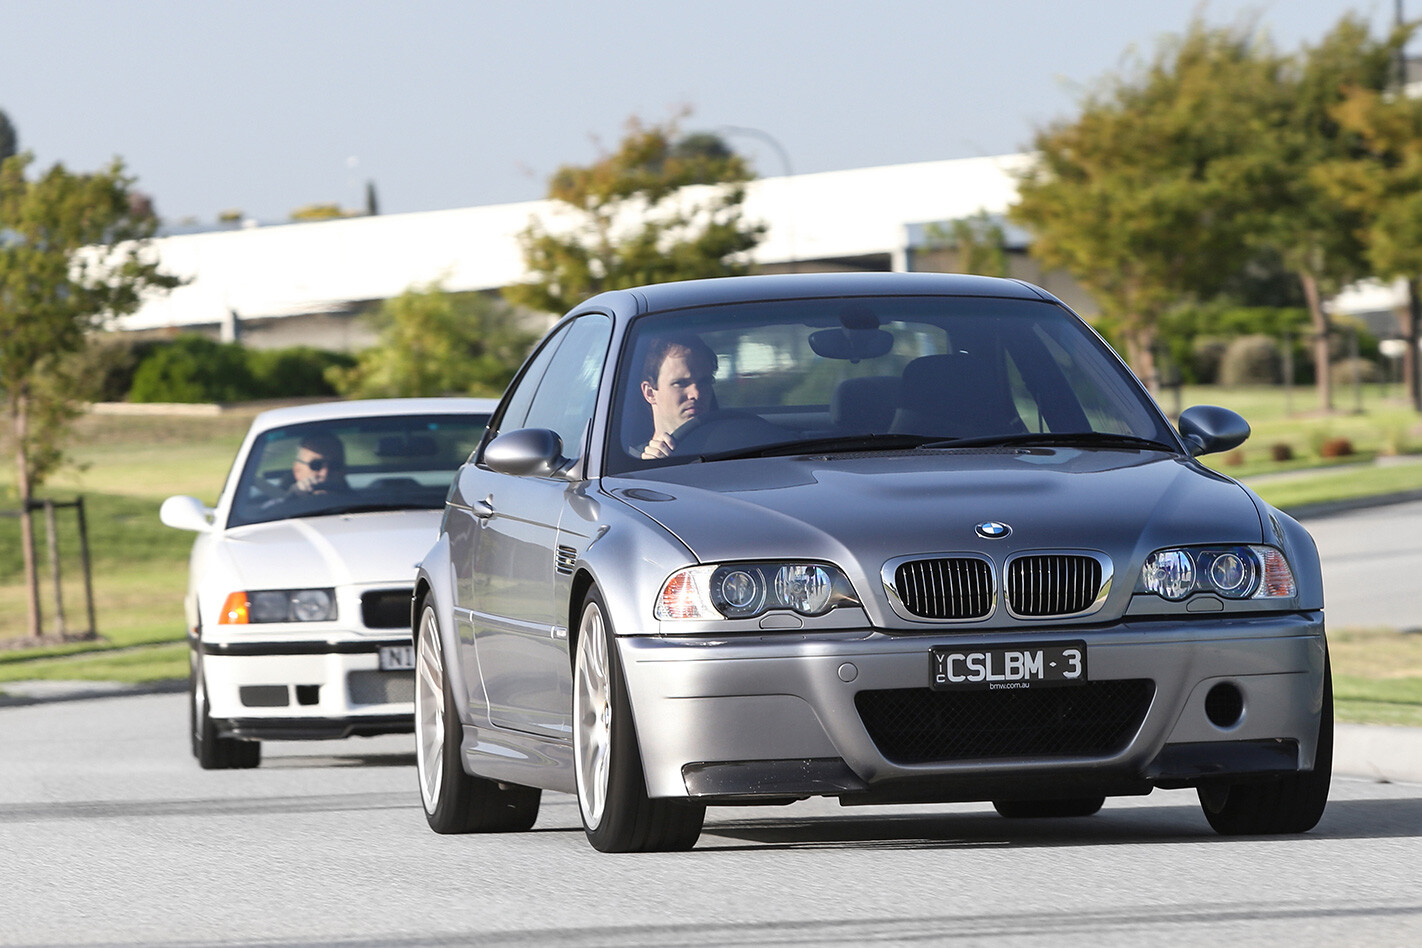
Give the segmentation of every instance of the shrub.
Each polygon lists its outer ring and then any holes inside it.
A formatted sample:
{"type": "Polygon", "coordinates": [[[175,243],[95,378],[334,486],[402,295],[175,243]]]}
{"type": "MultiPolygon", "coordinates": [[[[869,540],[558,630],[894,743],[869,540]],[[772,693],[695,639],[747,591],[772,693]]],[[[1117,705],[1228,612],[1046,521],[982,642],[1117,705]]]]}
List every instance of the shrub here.
{"type": "Polygon", "coordinates": [[[1291,446],[1287,443],[1276,443],[1271,446],[1271,458],[1276,462],[1286,462],[1293,459],[1293,451],[1291,446]]]}
{"type": "Polygon", "coordinates": [[[1198,384],[1215,384],[1218,380],[1220,365],[1229,342],[1226,337],[1207,335],[1198,336],[1192,341],[1190,365],[1193,381],[1198,384]]]}
{"type": "Polygon", "coordinates": [[[237,344],[223,344],[195,334],[185,334],[154,350],[138,365],[127,400],[137,402],[237,402],[253,397],[255,383],[243,347],[237,344]]]}
{"type": "Polygon", "coordinates": [[[1323,441],[1319,447],[1318,453],[1321,458],[1335,458],[1351,456],[1354,452],[1354,448],[1350,440],[1344,437],[1332,437],[1323,441]]]}
{"type": "Polygon", "coordinates": [[[302,346],[271,350],[249,350],[246,355],[258,397],[277,398],[328,397],[338,394],[326,377],[327,370],[334,367],[349,368],[357,363],[352,355],[302,346]]]}
{"type": "Polygon", "coordinates": [[[1342,388],[1354,384],[1355,378],[1362,383],[1377,383],[1383,381],[1384,375],[1382,368],[1374,361],[1362,357],[1354,359],[1345,359],[1333,363],[1330,369],[1331,382],[1335,388],[1342,388]]]}
{"type": "Polygon", "coordinates": [[[1268,335],[1253,334],[1240,337],[1230,342],[1221,359],[1218,380],[1221,385],[1232,386],[1279,384],[1282,379],[1282,359],[1276,341],[1268,335]]]}

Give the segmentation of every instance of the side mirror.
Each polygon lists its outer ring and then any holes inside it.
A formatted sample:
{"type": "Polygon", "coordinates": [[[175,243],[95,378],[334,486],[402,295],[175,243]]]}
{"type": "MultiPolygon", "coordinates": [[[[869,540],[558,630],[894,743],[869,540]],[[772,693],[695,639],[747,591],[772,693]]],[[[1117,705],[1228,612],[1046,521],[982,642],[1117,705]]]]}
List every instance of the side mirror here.
{"type": "Polygon", "coordinates": [[[1247,421],[1236,412],[1219,406],[1202,405],[1189,408],[1182,412],[1179,419],[1178,428],[1188,447],[1192,457],[1229,450],[1243,443],[1250,435],[1251,429],[1247,421]]]}
{"type": "Polygon", "coordinates": [[[182,495],[168,497],[162,504],[159,513],[160,520],[163,524],[173,528],[203,533],[211,531],[213,527],[211,520],[213,510],[194,497],[182,495]]]}
{"type": "Polygon", "coordinates": [[[498,435],[484,448],[483,463],[496,472],[516,476],[551,476],[560,474],[574,463],[563,456],[561,437],[551,429],[525,428],[498,435]]]}

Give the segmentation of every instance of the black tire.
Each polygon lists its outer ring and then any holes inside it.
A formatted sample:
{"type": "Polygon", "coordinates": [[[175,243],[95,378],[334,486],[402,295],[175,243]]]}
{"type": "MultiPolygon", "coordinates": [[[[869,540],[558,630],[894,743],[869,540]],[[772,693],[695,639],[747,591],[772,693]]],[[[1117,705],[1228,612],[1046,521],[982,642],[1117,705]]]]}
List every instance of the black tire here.
{"type": "Polygon", "coordinates": [[[461,745],[462,728],[444,665],[443,643],[440,636],[437,613],[429,596],[422,603],[416,641],[415,721],[417,744],[417,779],[426,820],[432,831],[442,834],[517,832],[529,830],[536,822],[541,802],[541,789],[500,783],[466,773],[463,767],[461,745]]]}
{"type": "Polygon", "coordinates": [[[595,849],[606,852],[684,851],[694,847],[704,823],[705,806],[682,799],[649,799],[626,683],[614,643],[613,630],[603,598],[596,588],[589,590],[581,612],[575,656],[573,714],[576,786],[580,812],[588,839],[595,849]]]}
{"type": "Polygon", "coordinates": [[[1197,792],[1204,815],[1213,829],[1223,835],[1262,835],[1303,833],[1315,828],[1325,810],[1331,782],[1334,722],[1333,695],[1330,664],[1326,661],[1323,699],[1314,769],[1263,782],[1201,786],[1197,792]]]}
{"type": "Polygon", "coordinates": [[[205,680],[200,653],[195,645],[190,652],[189,703],[189,716],[192,753],[203,770],[248,769],[259,767],[261,759],[261,742],[253,740],[244,740],[220,736],[210,714],[210,708],[206,693],[205,680]]]}
{"type": "Polygon", "coordinates": [[[1085,817],[1093,815],[1101,809],[1105,800],[1104,796],[1042,800],[1003,800],[993,801],[994,808],[1003,817],[1012,819],[1085,817]]]}

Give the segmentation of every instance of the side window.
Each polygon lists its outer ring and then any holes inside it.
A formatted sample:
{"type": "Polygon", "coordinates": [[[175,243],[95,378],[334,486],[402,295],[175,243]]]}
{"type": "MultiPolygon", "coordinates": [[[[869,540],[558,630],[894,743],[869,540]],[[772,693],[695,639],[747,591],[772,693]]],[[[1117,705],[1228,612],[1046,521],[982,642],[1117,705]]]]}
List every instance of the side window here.
{"type": "Polygon", "coordinates": [[[568,336],[570,330],[566,326],[557,336],[548,340],[542,347],[517,382],[506,403],[502,414],[494,423],[500,433],[530,427],[525,421],[539,385],[556,353],[568,336]]]}
{"type": "Polygon", "coordinates": [[[590,314],[575,321],[566,331],[544,374],[521,427],[552,429],[562,438],[564,455],[575,457],[582,453],[582,440],[587,423],[593,414],[611,332],[611,320],[602,314],[590,314]]]}

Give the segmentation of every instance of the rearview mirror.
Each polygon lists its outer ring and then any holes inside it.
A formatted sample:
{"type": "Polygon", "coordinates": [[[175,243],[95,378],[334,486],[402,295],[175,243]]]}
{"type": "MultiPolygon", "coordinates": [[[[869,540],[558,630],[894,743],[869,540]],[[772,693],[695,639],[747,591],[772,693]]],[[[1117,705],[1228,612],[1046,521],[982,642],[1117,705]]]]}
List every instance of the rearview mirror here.
{"type": "Polygon", "coordinates": [[[551,476],[560,474],[571,466],[572,461],[562,455],[562,441],[560,436],[552,430],[539,428],[525,428],[498,435],[484,448],[483,463],[496,472],[516,476],[551,476]]]}
{"type": "Polygon", "coordinates": [[[1247,421],[1234,411],[1218,406],[1203,405],[1190,407],[1181,413],[1178,428],[1186,443],[1192,457],[1229,450],[1243,443],[1250,435],[1251,429],[1247,421]]]}
{"type": "Polygon", "coordinates": [[[160,507],[159,515],[161,523],[173,528],[201,532],[209,532],[212,528],[211,518],[213,511],[196,498],[184,495],[168,497],[160,507]]]}

